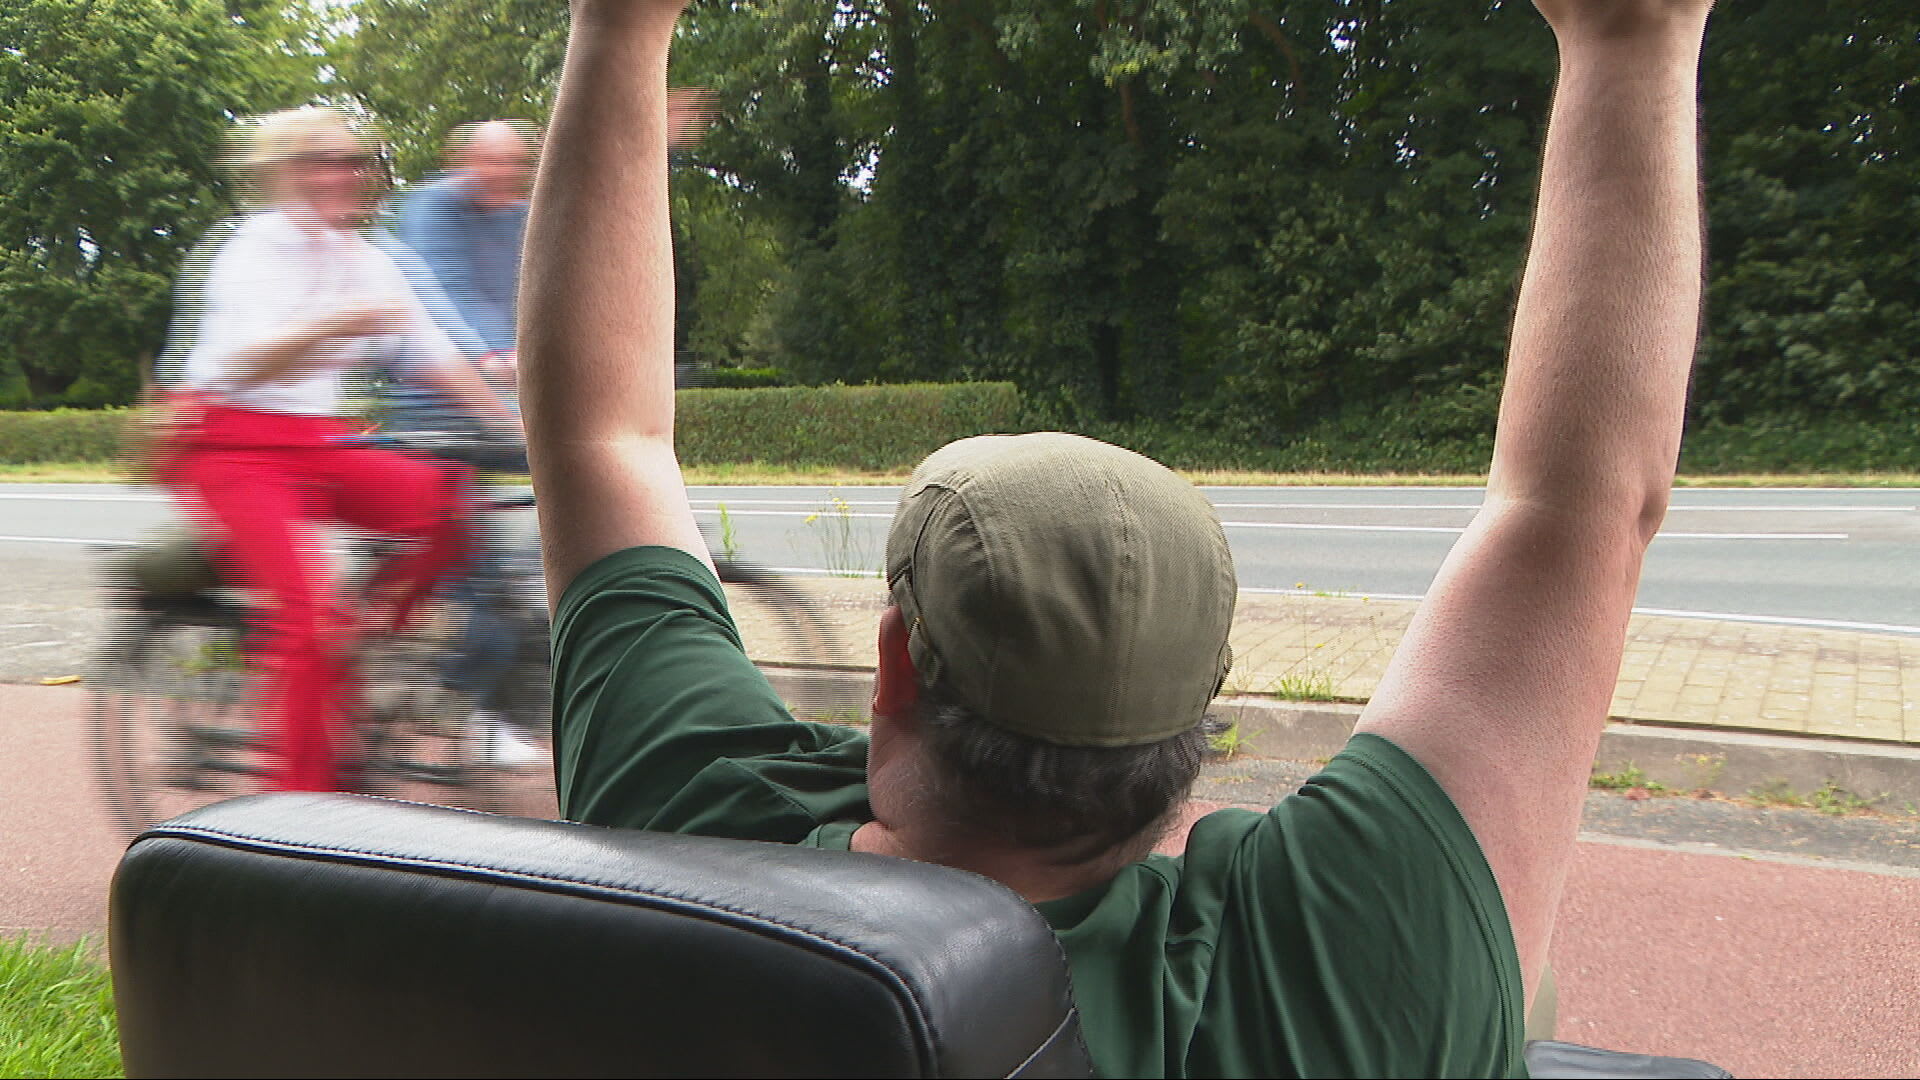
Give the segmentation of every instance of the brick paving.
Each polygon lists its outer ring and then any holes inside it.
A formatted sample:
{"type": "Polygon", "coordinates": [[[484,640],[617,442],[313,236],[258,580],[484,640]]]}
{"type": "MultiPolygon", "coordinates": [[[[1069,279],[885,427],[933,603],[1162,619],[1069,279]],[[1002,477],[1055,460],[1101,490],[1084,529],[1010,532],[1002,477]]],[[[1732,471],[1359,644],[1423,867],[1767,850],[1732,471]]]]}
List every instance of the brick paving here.
{"type": "MultiPolygon", "coordinates": [[[[1920,745],[1920,638],[1637,614],[1632,619],[1612,709],[1616,720],[1920,745]]],[[[1236,662],[1226,692],[1362,702],[1370,696],[1415,610],[1413,602],[1303,593],[1241,595],[1232,636],[1236,662]]],[[[743,598],[735,604],[749,650],[758,660],[813,660],[870,667],[877,615],[885,603],[884,588],[872,579],[821,578],[798,581],[827,611],[841,642],[833,656],[783,643],[770,617],[743,598]]]]}

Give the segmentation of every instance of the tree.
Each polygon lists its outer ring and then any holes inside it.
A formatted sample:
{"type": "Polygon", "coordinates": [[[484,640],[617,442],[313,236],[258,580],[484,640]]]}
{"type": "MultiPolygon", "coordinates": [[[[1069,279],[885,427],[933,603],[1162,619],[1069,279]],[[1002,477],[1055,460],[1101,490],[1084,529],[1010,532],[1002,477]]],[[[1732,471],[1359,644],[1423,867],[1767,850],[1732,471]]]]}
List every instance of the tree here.
{"type": "Polygon", "coordinates": [[[287,82],[298,58],[215,0],[16,0],[0,8],[0,395],[10,404],[95,404],[129,401],[138,388],[143,361],[156,353],[167,322],[172,277],[182,255],[225,204],[220,161],[223,144],[237,116],[297,101],[306,91],[287,82]]]}
{"type": "Polygon", "coordinates": [[[450,131],[461,124],[494,119],[520,119],[543,125],[549,111],[566,43],[567,5],[544,0],[361,0],[353,8],[352,28],[334,39],[330,54],[336,66],[340,89],[356,98],[383,122],[401,175],[418,178],[439,168],[442,144],[450,131]]]}

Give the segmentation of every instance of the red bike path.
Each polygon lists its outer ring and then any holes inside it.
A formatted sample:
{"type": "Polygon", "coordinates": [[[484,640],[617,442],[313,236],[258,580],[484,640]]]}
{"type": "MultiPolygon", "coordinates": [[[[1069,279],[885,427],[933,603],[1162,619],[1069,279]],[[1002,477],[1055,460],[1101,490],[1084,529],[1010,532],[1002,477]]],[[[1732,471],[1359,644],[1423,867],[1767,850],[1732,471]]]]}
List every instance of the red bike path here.
{"type": "MultiPolygon", "coordinates": [[[[1600,842],[1582,842],[1568,880],[1553,948],[1560,986],[1559,1037],[1612,1049],[1706,1058],[1744,1077],[1920,1076],[1920,878],[1600,842]]],[[[66,940],[104,933],[106,887],[122,844],[105,820],[84,758],[84,691],[77,688],[0,685],[0,933],[66,940]]]]}

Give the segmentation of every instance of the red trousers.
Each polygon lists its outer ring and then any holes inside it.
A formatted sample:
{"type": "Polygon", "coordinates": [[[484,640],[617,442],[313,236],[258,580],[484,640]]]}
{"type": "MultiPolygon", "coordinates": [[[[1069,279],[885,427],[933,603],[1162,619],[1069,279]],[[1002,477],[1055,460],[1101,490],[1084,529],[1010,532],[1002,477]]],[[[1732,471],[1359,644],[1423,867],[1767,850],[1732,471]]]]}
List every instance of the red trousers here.
{"type": "Polygon", "coordinates": [[[221,407],[212,409],[185,448],[175,476],[200,502],[225,542],[226,563],[246,586],[270,601],[259,658],[265,669],[266,710],[275,730],[271,745],[279,762],[275,785],[288,790],[334,790],[340,787],[333,739],[345,730],[345,708],[352,698],[345,652],[353,639],[355,620],[332,594],[319,525],[336,521],[363,531],[426,542],[394,567],[407,589],[396,601],[395,621],[403,620],[412,603],[444,575],[461,552],[461,480],[423,459],[389,451],[337,445],[336,438],[360,429],[334,419],[221,407]]]}

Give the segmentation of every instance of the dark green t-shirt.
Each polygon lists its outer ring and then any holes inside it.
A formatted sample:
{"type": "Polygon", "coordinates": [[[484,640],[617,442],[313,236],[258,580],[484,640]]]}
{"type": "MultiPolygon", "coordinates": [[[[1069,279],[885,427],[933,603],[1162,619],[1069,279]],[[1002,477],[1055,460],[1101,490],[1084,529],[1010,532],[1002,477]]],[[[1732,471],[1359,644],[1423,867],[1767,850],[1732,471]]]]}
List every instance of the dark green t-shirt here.
{"type": "MultiPolygon", "coordinates": [[[[1154,856],[1128,867],[1105,887],[1038,906],[1066,947],[1089,1050],[1103,1076],[1523,1076],[1521,980],[1510,930],[1492,873],[1454,806],[1424,769],[1386,739],[1360,734],[1318,776],[1266,813],[1221,809],[1194,826],[1182,857],[1154,856]]],[[[857,825],[871,819],[865,783],[866,737],[851,728],[796,721],[744,653],[717,580],[696,559],[670,548],[635,548],[608,556],[583,572],[562,597],[555,625],[555,733],[561,811],[570,819],[615,826],[846,848],[857,825]]]]}

